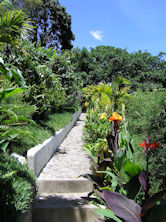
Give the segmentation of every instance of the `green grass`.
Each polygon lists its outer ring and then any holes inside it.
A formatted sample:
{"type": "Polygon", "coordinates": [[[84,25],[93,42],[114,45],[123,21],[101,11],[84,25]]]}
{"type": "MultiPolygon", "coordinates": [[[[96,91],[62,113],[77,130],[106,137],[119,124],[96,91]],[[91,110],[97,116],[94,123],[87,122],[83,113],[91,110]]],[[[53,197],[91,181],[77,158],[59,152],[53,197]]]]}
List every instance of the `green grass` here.
{"type": "Polygon", "coordinates": [[[72,119],[72,114],[74,113],[70,112],[65,112],[61,113],[56,113],[49,116],[49,120],[45,123],[46,126],[53,129],[55,131],[57,131],[66,126],[72,119]]]}
{"type": "Polygon", "coordinates": [[[40,125],[41,125],[41,127],[37,127],[29,124],[22,127],[22,130],[30,131],[34,139],[28,136],[24,136],[14,139],[16,140],[9,144],[9,153],[15,152],[21,155],[22,155],[26,156],[27,150],[37,145],[38,144],[40,144],[53,135],[54,135],[55,131],[57,131],[64,127],[72,120],[73,112],[65,112],[61,113],[57,113],[50,115],[49,116],[47,121],[42,121],[40,125]]]}

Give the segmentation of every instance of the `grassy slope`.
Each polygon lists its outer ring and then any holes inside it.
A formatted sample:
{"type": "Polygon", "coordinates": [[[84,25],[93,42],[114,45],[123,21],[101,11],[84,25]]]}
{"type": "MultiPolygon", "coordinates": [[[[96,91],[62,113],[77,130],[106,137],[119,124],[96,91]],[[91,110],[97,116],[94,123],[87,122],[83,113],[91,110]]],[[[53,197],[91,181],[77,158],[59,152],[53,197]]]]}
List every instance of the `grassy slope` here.
{"type": "Polygon", "coordinates": [[[34,138],[34,140],[26,136],[16,139],[15,142],[12,142],[9,147],[10,151],[9,150],[10,153],[15,152],[22,155],[26,155],[27,150],[36,145],[43,142],[43,141],[52,136],[55,132],[62,128],[69,123],[72,119],[73,112],[64,112],[62,113],[57,113],[50,115],[47,121],[45,122],[41,122],[41,128],[36,127],[32,125],[29,125],[23,126],[23,129],[31,132],[34,138]]]}

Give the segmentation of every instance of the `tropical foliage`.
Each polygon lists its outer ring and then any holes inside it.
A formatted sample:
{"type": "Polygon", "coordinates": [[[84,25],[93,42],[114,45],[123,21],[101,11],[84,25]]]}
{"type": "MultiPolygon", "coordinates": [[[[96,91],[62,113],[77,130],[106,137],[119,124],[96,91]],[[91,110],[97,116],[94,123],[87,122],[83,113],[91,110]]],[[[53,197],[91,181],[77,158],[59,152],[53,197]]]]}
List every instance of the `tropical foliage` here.
{"type": "Polygon", "coordinates": [[[139,51],[134,53],[128,53],[127,50],[111,47],[113,46],[97,46],[99,47],[89,49],[91,50],[89,51],[85,48],[81,49],[77,48],[78,49],[73,49],[73,56],[72,60],[75,65],[76,63],[77,70],[85,73],[85,79],[86,83],[91,84],[97,84],[102,81],[108,82],[112,82],[113,79],[117,76],[121,76],[128,79],[131,83],[131,90],[133,91],[139,88],[143,90],[150,90],[154,88],[158,88],[165,87],[166,77],[165,73],[166,71],[166,63],[163,57],[163,53],[161,53],[157,56],[153,56],[147,52],[143,52],[139,51]]]}
{"type": "MultiPolygon", "coordinates": [[[[163,58],[164,53],[154,56],[147,52],[128,53],[127,50],[106,46],[99,46],[95,48],[87,49],[72,48],[72,42],[74,35],[71,30],[71,17],[57,0],[11,0],[0,0],[0,134],[0,155],[1,219],[6,222],[19,220],[19,215],[26,211],[33,198],[33,175],[7,155],[14,151],[26,155],[28,147],[42,141],[57,129],[51,124],[56,119],[60,119],[56,112],[63,113],[67,110],[72,111],[82,102],[87,112],[84,134],[86,144],[85,148],[89,153],[92,163],[93,175],[87,175],[96,182],[94,188],[99,209],[95,211],[110,221],[123,221],[164,222],[165,214],[165,198],[160,199],[165,195],[166,183],[165,155],[166,147],[165,141],[166,129],[165,117],[166,97],[165,89],[166,77],[166,62],[163,58]],[[101,208],[98,203],[104,204],[105,209],[101,208]],[[20,194],[20,189],[24,195],[24,200],[20,194]],[[128,216],[123,206],[127,206],[128,216]],[[37,140],[33,137],[37,135],[37,140]]],[[[64,123],[70,119],[71,112],[67,119],[64,123]]]]}
{"type": "Polygon", "coordinates": [[[0,41],[1,45],[4,43],[10,44],[15,46],[20,47],[20,42],[23,37],[32,29],[32,26],[30,24],[30,20],[27,16],[23,11],[18,9],[14,9],[14,8],[10,2],[11,1],[2,1],[0,5],[0,41]]]}
{"type": "Polygon", "coordinates": [[[1,221],[7,222],[11,222],[20,221],[23,219],[19,217],[24,213],[30,208],[30,204],[32,203],[34,195],[35,195],[35,190],[34,186],[35,180],[34,175],[28,170],[26,166],[23,166],[11,157],[5,154],[0,154],[0,190],[1,188],[0,197],[1,200],[0,205],[0,209],[1,221]]]}
{"type": "MultiPolygon", "coordinates": [[[[165,177],[164,170],[165,161],[158,155],[164,156],[162,153],[165,148],[165,144],[162,132],[165,132],[165,124],[161,125],[156,124],[162,116],[160,117],[155,113],[165,113],[164,99],[166,94],[164,90],[152,92],[148,92],[145,94],[138,92],[130,95],[125,111],[122,99],[116,109],[112,109],[112,116],[107,111],[107,103],[101,103],[101,96],[98,92],[95,94],[95,86],[90,86],[84,89],[85,96],[88,100],[87,107],[88,105],[86,122],[84,130],[85,130],[86,140],[85,148],[88,152],[92,165],[92,169],[93,175],[84,175],[95,183],[93,192],[96,196],[95,205],[99,206],[95,212],[106,218],[106,221],[120,221],[124,220],[128,222],[137,221],[144,222],[157,220],[164,222],[165,214],[164,208],[165,204],[164,197],[166,193],[165,184],[165,177]],[[161,133],[159,137],[156,137],[156,130],[161,133]],[[163,210],[160,211],[161,215],[156,215],[159,208],[163,210]],[[143,147],[145,151],[138,149],[139,146],[143,147]],[[157,112],[150,113],[152,109],[157,112]],[[151,140],[147,137],[149,132],[151,140]],[[138,142],[138,146],[135,146],[136,142],[138,142]],[[157,122],[154,120],[159,117],[157,122]],[[105,208],[100,206],[104,204],[105,208]],[[145,138],[142,143],[141,139],[145,138]],[[156,213],[154,218],[154,211],[156,213]]],[[[108,87],[103,82],[102,89],[108,87]]],[[[113,83],[109,85],[109,93],[112,85],[113,92],[113,83]]],[[[112,97],[111,100],[116,100],[116,97],[112,97]]]]}

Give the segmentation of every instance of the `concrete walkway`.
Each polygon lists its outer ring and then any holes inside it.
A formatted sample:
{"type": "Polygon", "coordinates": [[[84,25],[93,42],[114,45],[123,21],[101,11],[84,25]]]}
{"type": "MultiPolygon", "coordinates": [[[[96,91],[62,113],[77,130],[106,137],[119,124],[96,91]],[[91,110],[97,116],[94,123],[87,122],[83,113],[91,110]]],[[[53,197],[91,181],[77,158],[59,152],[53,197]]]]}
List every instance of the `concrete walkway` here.
{"type": "Polygon", "coordinates": [[[50,160],[37,179],[36,182],[38,189],[38,196],[34,208],[32,218],[32,222],[96,222],[98,217],[93,211],[96,207],[81,197],[86,197],[89,192],[92,191],[92,183],[88,180],[81,176],[91,172],[90,169],[90,160],[88,159],[86,151],[82,148],[83,144],[82,138],[85,114],[81,114],[78,120],[75,125],[71,130],[55,154],[50,160]]]}
{"type": "Polygon", "coordinates": [[[90,164],[89,160],[85,151],[82,147],[83,145],[82,136],[82,132],[84,124],[85,115],[83,112],[80,117],[76,123],[76,124],[71,130],[61,145],[58,150],[49,162],[41,173],[39,177],[39,179],[47,179],[72,178],[76,178],[83,174],[90,173],[90,164]]]}

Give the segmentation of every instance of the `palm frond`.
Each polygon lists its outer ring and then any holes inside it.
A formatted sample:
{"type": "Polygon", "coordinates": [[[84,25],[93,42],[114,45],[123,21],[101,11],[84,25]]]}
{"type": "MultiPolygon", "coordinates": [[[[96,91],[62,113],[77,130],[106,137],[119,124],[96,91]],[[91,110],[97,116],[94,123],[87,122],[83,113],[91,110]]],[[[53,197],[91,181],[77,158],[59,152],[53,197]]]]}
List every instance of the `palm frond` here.
{"type": "Polygon", "coordinates": [[[112,82],[111,84],[107,84],[102,82],[97,85],[90,85],[84,88],[83,90],[85,97],[86,100],[89,101],[93,101],[93,103],[89,103],[93,106],[94,102],[95,101],[99,100],[98,105],[108,113],[118,109],[121,104],[125,101],[125,99],[129,97],[128,90],[129,92],[130,86],[125,86],[128,85],[130,83],[127,79],[120,77],[116,77],[112,82]]]}
{"type": "Polygon", "coordinates": [[[22,38],[27,35],[32,30],[33,26],[29,24],[32,22],[30,20],[22,10],[4,10],[2,14],[1,12],[0,19],[0,42],[14,44],[18,44],[21,38],[22,38]]]}
{"type": "Polygon", "coordinates": [[[5,0],[1,2],[0,5],[0,14],[1,14],[3,10],[4,12],[4,10],[13,8],[13,5],[12,4],[9,0],[5,0]]]}

